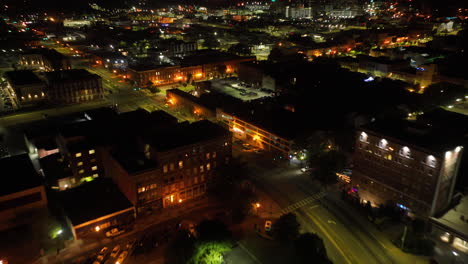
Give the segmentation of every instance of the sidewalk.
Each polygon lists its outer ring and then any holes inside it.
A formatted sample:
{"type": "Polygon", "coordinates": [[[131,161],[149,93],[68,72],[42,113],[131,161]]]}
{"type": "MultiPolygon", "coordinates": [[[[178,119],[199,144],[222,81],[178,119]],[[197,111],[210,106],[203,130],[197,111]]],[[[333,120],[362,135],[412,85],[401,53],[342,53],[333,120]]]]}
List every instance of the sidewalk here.
{"type": "Polygon", "coordinates": [[[166,208],[160,212],[149,215],[136,220],[132,230],[114,239],[104,238],[100,240],[80,240],[72,241],[70,245],[63,249],[57,255],[50,255],[41,257],[38,261],[34,262],[37,264],[48,264],[63,263],[71,260],[89,252],[96,250],[110,243],[120,241],[159,224],[175,218],[180,218],[199,210],[209,208],[220,206],[220,203],[207,197],[203,197],[200,199],[195,201],[186,207],[166,208]]]}

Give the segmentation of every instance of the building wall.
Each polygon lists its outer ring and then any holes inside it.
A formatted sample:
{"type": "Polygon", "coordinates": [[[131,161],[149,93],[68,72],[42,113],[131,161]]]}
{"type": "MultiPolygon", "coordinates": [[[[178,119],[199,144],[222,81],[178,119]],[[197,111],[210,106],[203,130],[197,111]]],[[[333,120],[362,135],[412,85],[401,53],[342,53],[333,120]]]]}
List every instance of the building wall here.
{"type": "Polygon", "coordinates": [[[45,208],[47,205],[47,197],[43,186],[39,186],[34,188],[33,188],[0,197],[0,230],[4,230],[23,224],[30,223],[34,218],[34,211],[45,208]]]}
{"type": "Polygon", "coordinates": [[[216,117],[216,113],[210,109],[209,109],[202,105],[198,104],[190,99],[186,98],[168,90],[166,93],[166,98],[169,103],[175,106],[181,106],[187,108],[187,110],[196,115],[202,118],[209,119],[217,118],[216,117]]]}
{"type": "Polygon", "coordinates": [[[53,82],[49,84],[48,91],[49,89],[48,96],[49,100],[56,103],[79,103],[83,102],[96,100],[100,100],[104,98],[104,90],[102,84],[102,79],[96,76],[95,78],[91,78],[79,80],[67,81],[63,81],[53,82]]]}
{"type": "Polygon", "coordinates": [[[251,143],[252,145],[271,152],[279,152],[287,156],[291,149],[291,141],[280,137],[268,131],[264,130],[233,115],[228,114],[217,108],[217,119],[229,129],[233,133],[233,137],[237,139],[251,143]]]}
{"type": "Polygon", "coordinates": [[[137,208],[137,215],[145,214],[146,212],[177,205],[183,206],[187,201],[205,194],[206,191],[214,180],[214,169],[230,160],[232,148],[230,136],[227,136],[182,147],[163,152],[159,152],[145,145],[147,158],[157,161],[158,167],[138,174],[130,175],[110,156],[106,162],[106,173],[114,178],[114,180],[121,190],[126,196],[137,208]]]}
{"type": "Polygon", "coordinates": [[[71,64],[69,60],[65,57],[61,58],[62,59],[56,58],[48,58],[41,54],[22,54],[20,56],[19,63],[22,68],[29,69],[44,71],[48,71],[65,70],[71,69],[71,64]]]}
{"type": "Polygon", "coordinates": [[[444,173],[447,162],[442,153],[437,153],[394,139],[368,131],[358,131],[354,159],[354,166],[352,180],[352,184],[357,187],[359,196],[363,200],[371,202],[374,207],[391,201],[403,208],[406,208],[415,213],[424,216],[430,216],[445,208],[451,198],[453,192],[450,188],[454,182],[454,168],[459,160],[449,165],[451,172],[444,173]],[[452,175],[449,183],[440,180],[443,174],[452,175]]]}

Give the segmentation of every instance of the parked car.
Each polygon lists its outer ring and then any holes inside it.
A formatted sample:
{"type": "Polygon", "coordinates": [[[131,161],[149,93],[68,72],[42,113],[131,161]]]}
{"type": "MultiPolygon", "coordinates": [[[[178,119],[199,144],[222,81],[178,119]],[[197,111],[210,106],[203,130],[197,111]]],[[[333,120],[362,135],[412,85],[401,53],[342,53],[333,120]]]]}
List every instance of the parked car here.
{"type": "Polygon", "coordinates": [[[110,255],[110,256],[114,258],[117,257],[117,256],[120,251],[120,245],[116,245],[113,249],[110,255]]]}
{"type": "Polygon", "coordinates": [[[123,251],[119,256],[116,262],[114,263],[116,264],[120,264],[124,261],[128,254],[128,251],[123,251]]]}
{"type": "Polygon", "coordinates": [[[104,247],[100,250],[99,255],[104,255],[108,252],[109,248],[108,247],[104,247]]]}
{"type": "Polygon", "coordinates": [[[123,229],[116,228],[112,228],[111,230],[106,232],[105,235],[108,237],[112,237],[117,236],[125,232],[125,230],[123,229]]]}

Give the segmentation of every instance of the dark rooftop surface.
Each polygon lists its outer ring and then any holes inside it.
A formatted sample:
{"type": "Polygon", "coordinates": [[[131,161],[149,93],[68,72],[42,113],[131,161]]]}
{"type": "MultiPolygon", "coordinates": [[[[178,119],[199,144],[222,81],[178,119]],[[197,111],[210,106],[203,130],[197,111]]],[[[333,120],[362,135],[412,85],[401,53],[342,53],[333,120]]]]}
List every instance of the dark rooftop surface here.
{"type": "Polygon", "coordinates": [[[48,181],[53,181],[64,178],[69,177],[73,175],[71,170],[68,166],[68,162],[60,153],[57,153],[50,155],[40,159],[41,168],[42,168],[44,173],[47,180],[48,181]]]}
{"type": "Polygon", "coordinates": [[[60,59],[65,58],[65,56],[54,49],[40,48],[36,49],[30,49],[23,52],[23,54],[27,55],[28,54],[40,54],[44,56],[49,59],[60,59]]]}
{"type": "Polygon", "coordinates": [[[48,81],[51,82],[59,81],[72,80],[77,80],[93,78],[101,78],[99,75],[93,74],[84,69],[72,69],[70,70],[64,70],[60,71],[46,72],[45,75],[48,81]]]}
{"type": "Polygon", "coordinates": [[[230,135],[230,132],[221,126],[207,120],[203,120],[192,123],[181,123],[176,126],[166,129],[157,130],[149,136],[150,143],[156,150],[161,152],[166,151],[183,146],[190,145],[195,143],[213,139],[219,137],[230,135]]]}
{"type": "Polygon", "coordinates": [[[459,116],[456,119],[460,118],[466,121],[459,123],[450,123],[451,125],[447,126],[448,122],[441,120],[436,120],[433,116],[431,119],[431,115],[438,115],[453,116],[454,113],[444,113],[437,110],[438,113],[428,113],[426,117],[419,118],[419,121],[397,120],[380,120],[361,127],[363,128],[387,136],[391,137],[406,143],[419,147],[441,153],[460,145],[464,145],[467,141],[467,133],[466,124],[468,124],[468,117],[459,116]],[[462,128],[464,125],[465,129],[462,128]]]}
{"type": "Polygon", "coordinates": [[[2,182],[3,182],[0,186],[0,196],[6,195],[18,192],[40,186],[44,183],[43,182],[41,176],[36,172],[28,155],[29,154],[21,154],[23,155],[14,156],[0,159],[0,163],[2,182]]]}
{"type": "Polygon", "coordinates": [[[166,68],[177,67],[179,66],[176,66],[168,64],[158,65],[160,64],[135,64],[137,65],[133,65],[129,66],[129,69],[136,71],[147,71],[159,69],[166,68]]]}
{"type": "Polygon", "coordinates": [[[219,63],[232,60],[243,59],[250,59],[254,60],[256,57],[242,57],[234,54],[223,52],[212,50],[201,50],[194,52],[190,55],[185,57],[180,60],[180,65],[184,67],[191,66],[207,64],[215,63],[219,63]]]}
{"type": "Polygon", "coordinates": [[[74,226],[123,210],[134,207],[129,200],[121,193],[111,179],[99,178],[75,188],[60,192],[59,194],[62,205],[65,212],[72,224],[74,226]]]}
{"type": "Polygon", "coordinates": [[[40,84],[43,82],[30,70],[19,70],[17,71],[10,71],[5,73],[6,78],[11,81],[12,85],[25,85],[36,84],[40,84]]]}
{"type": "Polygon", "coordinates": [[[157,168],[157,164],[156,162],[145,157],[144,153],[140,153],[123,148],[118,150],[114,153],[112,155],[123,168],[131,175],[136,174],[157,168]]]}

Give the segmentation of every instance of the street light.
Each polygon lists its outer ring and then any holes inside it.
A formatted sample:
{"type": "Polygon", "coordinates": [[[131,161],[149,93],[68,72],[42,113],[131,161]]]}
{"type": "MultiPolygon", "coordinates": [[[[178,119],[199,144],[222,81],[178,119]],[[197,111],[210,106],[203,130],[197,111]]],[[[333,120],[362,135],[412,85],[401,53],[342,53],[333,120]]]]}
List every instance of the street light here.
{"type": "Polygon", "coordinates": [[[452,264],[455,263],[456,263],[456,258],[458,255],[458,253],[454,251],[452,251],[453,256],[452,260],[452,264]]]}

